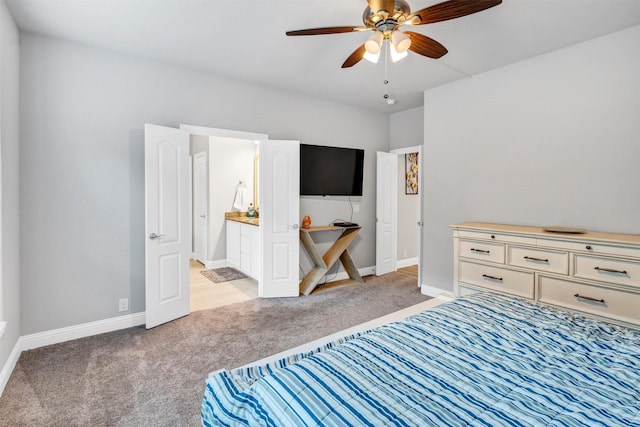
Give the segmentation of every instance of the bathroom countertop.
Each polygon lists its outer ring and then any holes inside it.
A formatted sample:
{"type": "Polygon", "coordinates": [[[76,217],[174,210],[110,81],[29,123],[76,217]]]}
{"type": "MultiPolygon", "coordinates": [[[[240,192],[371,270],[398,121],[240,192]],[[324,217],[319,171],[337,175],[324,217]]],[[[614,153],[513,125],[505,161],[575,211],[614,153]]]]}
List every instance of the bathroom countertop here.
{"type": "Polygon", "coordinates": [[[225,212],[225,219],[238,222],[256,226],[259,226],[259,218],[255,217],[248,217],[246,212],[225,212]]]}

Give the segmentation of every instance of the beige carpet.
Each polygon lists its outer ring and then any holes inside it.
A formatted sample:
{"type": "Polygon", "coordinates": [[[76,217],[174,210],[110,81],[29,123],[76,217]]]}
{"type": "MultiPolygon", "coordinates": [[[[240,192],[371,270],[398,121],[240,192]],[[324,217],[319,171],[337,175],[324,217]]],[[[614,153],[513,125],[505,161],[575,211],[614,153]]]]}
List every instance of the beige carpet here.
{"type": "Polygon", "coordinates": [[[397,272],[380,277],[365,277],[365,284],[336,288],[301,298],[259,299],[198,312],[148,331],[141,327],[118,331],[28,351],[22,354],[0,400],[0,426],[75,426],[80,425],[109,426],[194,426],[200,424],[200,405],[207,374],[221,368],[233,368],[426,300],[417,287],[415,278],[397,272]]]}

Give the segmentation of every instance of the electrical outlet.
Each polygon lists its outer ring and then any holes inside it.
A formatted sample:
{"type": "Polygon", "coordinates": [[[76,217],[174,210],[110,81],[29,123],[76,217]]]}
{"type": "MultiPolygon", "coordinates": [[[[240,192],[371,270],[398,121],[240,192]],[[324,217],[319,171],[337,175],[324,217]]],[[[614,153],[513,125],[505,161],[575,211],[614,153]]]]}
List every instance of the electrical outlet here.
{"type": "Polygon", "coordinates": [[[359,204],[354,204],[353,207],[353,212],[355,213],[359,213],[359,204]]]}
{"type": "Polygon", "coordinates": [[[123,298],[119,300],[119,312],[129,311],[128,310],[128,298],[123,298]]]}

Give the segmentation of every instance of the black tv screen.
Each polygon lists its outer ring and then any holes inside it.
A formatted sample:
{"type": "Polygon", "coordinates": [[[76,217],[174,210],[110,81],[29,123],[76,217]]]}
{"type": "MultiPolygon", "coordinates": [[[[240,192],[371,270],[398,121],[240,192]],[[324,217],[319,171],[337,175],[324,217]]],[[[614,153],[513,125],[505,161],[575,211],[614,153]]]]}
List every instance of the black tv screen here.
{"type": "Polygon", "coordinates": [[[363,184],[364,150],[356,149],[300,144],[300,196],[362,196],[363,184]]]}

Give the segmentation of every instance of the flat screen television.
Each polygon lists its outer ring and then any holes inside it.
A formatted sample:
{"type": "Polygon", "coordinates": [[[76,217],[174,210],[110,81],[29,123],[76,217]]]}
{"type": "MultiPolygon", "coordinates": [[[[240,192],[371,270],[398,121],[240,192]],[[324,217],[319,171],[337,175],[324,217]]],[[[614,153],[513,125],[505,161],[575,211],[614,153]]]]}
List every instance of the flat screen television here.
{"type": "Polygon", "coordinates": [[[363,185],[364,149],[358,149],[335,147],[300,144],[300,195],[305,196],[362,196],[363,185]]]}

